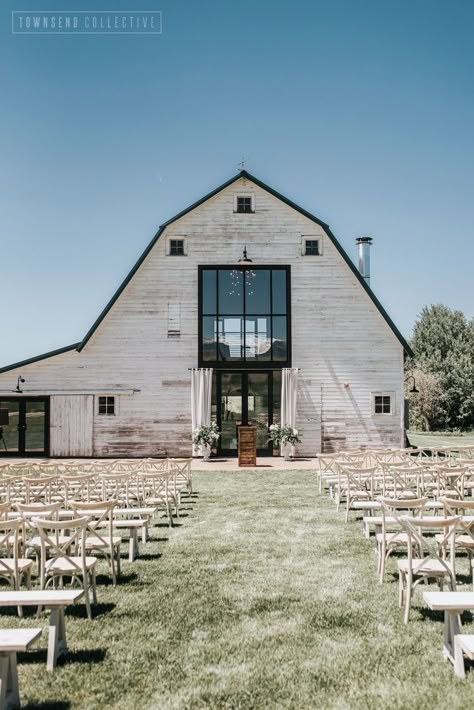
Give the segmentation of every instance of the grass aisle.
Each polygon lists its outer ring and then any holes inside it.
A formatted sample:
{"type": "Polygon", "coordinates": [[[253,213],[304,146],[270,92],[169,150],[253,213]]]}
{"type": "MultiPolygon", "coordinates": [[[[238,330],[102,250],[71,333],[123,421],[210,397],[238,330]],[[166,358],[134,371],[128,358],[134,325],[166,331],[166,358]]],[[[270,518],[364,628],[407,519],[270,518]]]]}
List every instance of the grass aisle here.
{"type": "MultiPolygon", "coordinates": [[[[100,614],[91,622],[86,621],[82,608],[70,609],[65,620],[72,657],[51,676],[45,672],[45,651],[21,656],[19,668],[21,698],[33,707],[79,708],[383,708],[460,708],[473,706],[474,672],[463,682],[455,680],[451,667],[442,659],[442,617],[416,607],[407,630],[397,605],[397,587],[394,579],[381,587],[377,582],[372,544],[363,538],[359,521],[346,526],[327,497],[317,497],[312,472],[275,472],[201,473],[194,475],[198,494],[181,520],[182,525],[169,532],[166,526],[153,529],[155,539],[141,547],[142,558],[133,564],[123,561],[124,582],[117,587],[99,585],[100,614]]],[[[1,626],[18,626],[17,618],[2,611],[1,626]]],[[[40,625],[29,613],[22,626],[40,625]]]]}

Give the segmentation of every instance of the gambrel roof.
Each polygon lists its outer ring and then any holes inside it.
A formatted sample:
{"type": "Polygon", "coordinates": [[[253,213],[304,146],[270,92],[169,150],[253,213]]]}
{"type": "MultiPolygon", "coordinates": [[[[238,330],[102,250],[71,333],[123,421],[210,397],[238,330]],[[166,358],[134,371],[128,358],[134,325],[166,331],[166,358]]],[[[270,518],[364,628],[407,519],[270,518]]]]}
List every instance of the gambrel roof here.
{"type": "Polygon", "coordinates": [[[145,250],[91,327],[81,342],[26,360],[1,368],[0,373],[10,370],[75,349],[81,352],[140,267],[157,242],[167,226],[178,220],[208,200],[240,179],[245,178],[270,194],[321,227],[325,232],[332,243],[374,304],[400,343],[406,355],[412,356],[413,353],[409,345],[364,279],[353,262],[349,257],[336,238],[328,225],[306,210],[284,196],[245,170],[241,170],[240,172],[173,217],[162,224],[145,250]]]}

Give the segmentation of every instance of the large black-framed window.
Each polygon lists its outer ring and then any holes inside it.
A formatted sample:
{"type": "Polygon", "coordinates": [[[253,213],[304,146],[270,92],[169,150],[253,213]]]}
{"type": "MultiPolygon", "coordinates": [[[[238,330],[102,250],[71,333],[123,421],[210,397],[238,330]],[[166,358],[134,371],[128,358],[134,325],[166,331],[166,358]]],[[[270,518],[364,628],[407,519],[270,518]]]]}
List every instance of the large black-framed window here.
{"type": "Polygon", "coordinates": [[[291,287],[289,266],[238,266],[234,267],[228,266],[199,266],[199,365],[227,368],[241,368],[244,364],[250,367],[291,366],[291,326],[290,299],[291,287]]]}

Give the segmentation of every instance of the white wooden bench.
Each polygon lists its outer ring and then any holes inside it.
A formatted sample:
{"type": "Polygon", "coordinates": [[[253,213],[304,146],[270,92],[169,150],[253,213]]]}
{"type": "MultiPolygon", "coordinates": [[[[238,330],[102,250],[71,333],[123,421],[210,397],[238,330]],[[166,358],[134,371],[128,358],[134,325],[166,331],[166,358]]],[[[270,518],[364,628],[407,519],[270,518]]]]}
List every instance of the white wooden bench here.
{"type": "Polygon", "coordinates": [[[27,590],[29,591],[0,592],[0,607],[5,606],[32,606],[45,607],[51,609],[49,624],[49,629],[47,663],[47,670],[52,671],[56,665],[59,657],[67,653],[64,613],[64,607],[77,602],[84,594],[84,590],[27,590]]]}
{"type": "Polygon", "coordinates": [[[465,678],[465,673],[464,656],[467,656],[470,660],[474,660],[474,635],[466,634],[459,634],[454,636],[454,673],[460,678],[465,678]]]}
{"type": "Polygon", "coordinates": [[[451,662],[455,663],[455,656],[454,641],[455,637],[461,633],[460,615],[463,611],[474,610],[474,592],[423,592],[423,599],[430,609],[444,611],[444,646],[443,653],[451,662]]]}
{"type": "Polygon", "coordinates": [[[30,647],[41,635],[43,629],[31,629],[20,628],[16,629],[0,629],[0,709],[12,710],[20,707],[17,666],[17,652],[26,652],[30,647]]]}
{"type": "MultiPolygon", "coordinates": [[[[114,529],[129,529],[129,561],[132,562],[139,556],[138,537],[138,530],[142,529],[142,536],[147,524],[147,520],[139,518],[137,519],[124,519],[120,520],[114,519],[112,525],[114,529]]],[[[100,523],[99,527],[104,527],[108,524],[104,522],[105,523],[100,523]]]]}

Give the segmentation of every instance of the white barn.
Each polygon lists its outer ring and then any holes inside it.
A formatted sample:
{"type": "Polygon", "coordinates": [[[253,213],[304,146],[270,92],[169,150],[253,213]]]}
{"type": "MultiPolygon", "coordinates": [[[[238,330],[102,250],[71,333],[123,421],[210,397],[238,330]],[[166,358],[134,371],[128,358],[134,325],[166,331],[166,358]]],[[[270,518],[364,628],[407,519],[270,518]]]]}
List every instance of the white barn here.
{"type": "Polygon", "coordinates": [[[297,425],[304,433],[296,454],[307,456],[354,447],[401,446],[404,442],[404,357],[411,349],[327,225],[244,170],[162,225],[152,241],[81,342],[0,369],[0,422],[3,426],[0,454],[68,456],[125,457],[191,454],[191,368],[212,368],[212,412],[223,432],[217,453],[236,454],[236,424],[253,423],[257,425],[259,454],[271,453],[267,441],[269,423],[280,420],[282,368],[297,368],[297,425]]]}

